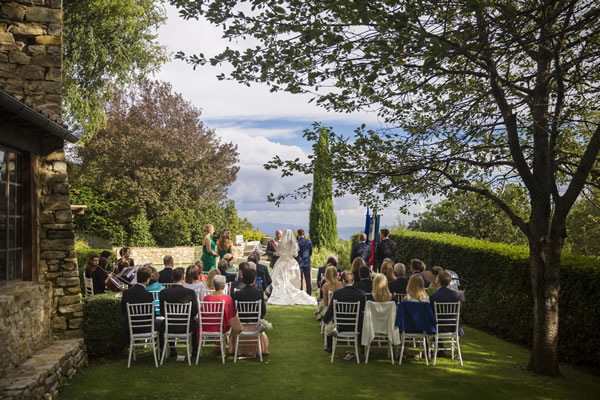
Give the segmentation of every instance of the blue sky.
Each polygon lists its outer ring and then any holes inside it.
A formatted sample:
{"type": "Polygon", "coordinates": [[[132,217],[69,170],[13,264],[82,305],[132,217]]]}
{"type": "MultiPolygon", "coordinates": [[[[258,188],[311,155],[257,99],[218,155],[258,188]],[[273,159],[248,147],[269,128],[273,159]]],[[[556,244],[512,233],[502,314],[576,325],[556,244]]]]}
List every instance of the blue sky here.
{"type": "MultiPolygon", "coordinates": [[[[375,114],[369,112],[346,114],[328,112],[308,101],[310,96],[281,93],[270,93],[268,86],[258,84],[247,87],[232,81],[220,81],[215,77],[228,67],[198,67],[195,71],[182,61],[171,59],[154,78],[170,82],[176,92],[202,110],[202,119],[209,128],[214,129],[223,141],[237,143],[240,156],[240,170],[237,181],[230,188],[228,194],[235,201],[240,217],[247,217],[252,223],[275,222],[307,226],[310,200],[288,201],[278,208],[266,201],[266,195],[271,192],[288,192],[309,181],[313,177],[299,176],[282,179],[276,171],[264,171],[262,165],[276,155],[284,159],[295,158],[305,159],[311,152],[311,146],[302,137],[302,133],[316,121],[332,127],[337,134],[351,135],[359,124],[365,123],[368,128],[378,128],[384,126],[375,114]]],[[[249,43],[233,43],[222,39],[219,29],[202,20],[184,21],[178,17],[176,9],[168,6],[168,22],[159,32],[159,41],[173,53],[182,50],[189,54],[202,52],[207,56],[216,54],[227,46],[242,48],[249,43]]],[[[356,198],[349,196],[333,200],[340,227],[363,226],[365,211],[356,198]]],[[[383,210],[383,225],[393,225],[398,215],[397,206],[383,210]]],[[[419,211],[422,207],[414,207],[412,211],[419,211]]]]}

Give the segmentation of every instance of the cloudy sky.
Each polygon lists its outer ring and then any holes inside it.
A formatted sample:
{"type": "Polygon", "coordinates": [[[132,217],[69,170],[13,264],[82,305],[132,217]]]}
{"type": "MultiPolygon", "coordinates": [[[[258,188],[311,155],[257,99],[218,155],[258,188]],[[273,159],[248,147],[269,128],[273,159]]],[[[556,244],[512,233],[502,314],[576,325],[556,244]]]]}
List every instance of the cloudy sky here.
{"type": "MultiPolygon", "coordinates": [[[[240,170],[237,180],[231,187],[228,194],[235,202],[240,216],[248,218],[252,223],[277,222],[307,227],[310,202],[289,200],[278,208],[266,201],[266,195],[271,192],[288,192],[313,179],[305,175],[281,179],[276,171],[264,171],[263,164],[278,154],[282,159],[295,158],[305,159],[311,152],[310,144],[302,138],[302,132],[316,121],[332,127],[337,134],[351,135],[356,127],[364,123],[370,128],[380,128],[382,124],[373,113],[335,114],[308,103],[309,97],[284,93],[270,93],[266,85],[245,86],[232,81],[219,81],[216,77],[224,68],[205,66],[194,69],[180,60],[173,60],[162,67],[156,78],[170,82],[176,92],[182,93],[185,99],[202,109],[202,118],[208,127],[215,130],[223,141],[237,143],[240,156],[240,170]]],[[[206,56],[214,55],[227,46],[243,48],[243,44],[232,43],[221,38],[219,29],[202,20],[185,21],[179,18],[175,8],[168,7],[168,23],[160,30],[160,42],[168,47],[172,53],[182,50],[188,54],[203,52],[206,56]]],[[[334,200],[339,227],[361,227],[364,223],[365,209],[359,206],[358,200],[350,196],[334,200]]],[[[391,207],[383,211],[382,225],[393,225],[398,214],[397,207],[391,207]]],[[[410,217],[403,216],[406,222],[410,217]]]]}

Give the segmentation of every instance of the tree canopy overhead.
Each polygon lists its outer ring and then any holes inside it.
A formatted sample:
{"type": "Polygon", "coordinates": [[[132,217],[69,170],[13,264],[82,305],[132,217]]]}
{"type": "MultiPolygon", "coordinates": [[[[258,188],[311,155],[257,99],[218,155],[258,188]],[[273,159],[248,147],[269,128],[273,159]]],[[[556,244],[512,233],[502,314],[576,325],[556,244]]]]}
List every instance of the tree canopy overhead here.
{"type": "Polygon", "coordinates": [[[157,42],[157,28],[166,21],[166,14],[163,6],[164,0],[63,0],[64,22],[64,67],[63,92],[65,120],[74,130],[82,131],[87,139],[105,124],[104,108],[115,90],[124,85],[132,82],[140,76],[146,76],[150,73],[156,71],[167,58],[166,48],[157,42]]]}
{"type": "MultiPolygon", "coordinates": [[[[456,190],[470,191],[486,197],[503,210],[528,238],[534,306],[533,347],[529,369],[551,375],[559,374],[557,354],[560,256],[566,235],[566,217],[586,184],[597,186],[599,173],[597,160],[600,144],[598,109],[600,90],[600,7],[593,1],[505,0],[460,0],[449,2],[430,0],[328,0],[316,2],[299,0],[207,1],[171,0],[180,8],[183,18],[203,17],[222,28],[226,39],[253,38],[259,45],[240,51],[229,48],[209,60],[202,55],[177,54],[191,63],[229,64],[234,68],[228,77],[243,83],[266,82],[275,90],[313,93],[318,104],[330,109],[349,112],[367,108],[376,110],[392,129],[375,132],[359,128],[352,140],[334,135],[330,138],[335,192],[356,194],[366,203],[388,203],[397,199],[413,199],[415,194],[445,193],[456,190]],[[526,187],[532,210],[525,219],[493,192],[512,182],[526,187]]],[[[312,171],[313,165],[275,159],[271,166],[282,166],[284,174],[312,171]]]]}

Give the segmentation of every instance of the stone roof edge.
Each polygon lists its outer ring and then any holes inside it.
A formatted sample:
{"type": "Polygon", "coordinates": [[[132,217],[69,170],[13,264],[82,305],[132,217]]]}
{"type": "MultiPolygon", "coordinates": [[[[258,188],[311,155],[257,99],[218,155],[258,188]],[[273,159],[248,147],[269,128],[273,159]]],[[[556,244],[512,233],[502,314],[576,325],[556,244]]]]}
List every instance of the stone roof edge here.
{"type": "Polygon", "coordinates": [[[32,108],[16,99],[14,97],[0,89],[0,105],[10,111],[40,128],[52,134],[72,143],[75,143],[80,139],[74,135],[65,127],[58,124],[32,108]]]}

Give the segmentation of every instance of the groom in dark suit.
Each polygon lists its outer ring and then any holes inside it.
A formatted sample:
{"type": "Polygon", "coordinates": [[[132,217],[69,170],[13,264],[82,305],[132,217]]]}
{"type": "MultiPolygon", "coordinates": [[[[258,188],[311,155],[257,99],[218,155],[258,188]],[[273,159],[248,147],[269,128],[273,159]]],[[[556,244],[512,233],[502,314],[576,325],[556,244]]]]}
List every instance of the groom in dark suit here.
{"type": "Polygon", "coordinates": [[[304,230],[299,228],[297,232],[298,236],[297,243],[298,241],[299,250],[298,255],[296,259],[300,267],[301,277],[301,287],[302,285],[302,277],[304,277],[306,284],[306,291],[310,296],[312,292],[311,281],[311,266],[312,246],[312,242],[304,237],[304,230]]]}

